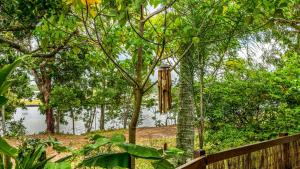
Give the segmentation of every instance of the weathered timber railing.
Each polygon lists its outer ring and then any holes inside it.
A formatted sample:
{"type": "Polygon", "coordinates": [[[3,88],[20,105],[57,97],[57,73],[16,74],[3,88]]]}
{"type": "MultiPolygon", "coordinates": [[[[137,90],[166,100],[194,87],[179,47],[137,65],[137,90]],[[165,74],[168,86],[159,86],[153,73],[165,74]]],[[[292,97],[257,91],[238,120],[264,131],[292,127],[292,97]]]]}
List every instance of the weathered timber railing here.
{"type": "Polygon", "coordinates": [[[249,145],[244,146],[216,153],[215,154],[203,155],[177,168],[178,169],[296,169],[300,164],[300,134],[289,136],[286,134],[280,134],[279,138],[249,145]]]}

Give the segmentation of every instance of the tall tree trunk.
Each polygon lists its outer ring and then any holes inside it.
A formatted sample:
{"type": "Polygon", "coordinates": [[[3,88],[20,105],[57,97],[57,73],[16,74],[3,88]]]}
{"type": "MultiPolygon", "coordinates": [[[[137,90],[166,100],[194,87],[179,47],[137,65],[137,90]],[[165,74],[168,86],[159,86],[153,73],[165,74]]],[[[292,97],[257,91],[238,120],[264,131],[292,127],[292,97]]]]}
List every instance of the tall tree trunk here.
{"type": "Polygon", "coordinates": [[[100,121],[99,128],[100,130],[104,130],[105,128],[105,106],[103,103],[100,108],[100,119],[99,123],[100,121]]]}
{"type": "Polygon", "coordinates": [[[199,56],[200,70],[199,74],[200,84],[200,89],[199,96],[200,94],[199,107],[199,115],[200,117],[198,129],[199,147],[201,149],[203,149],[204,143],[204,135],[205,123],[204,104],[204,95],[203,91],[204,87],[204,53],[201,53],[199,56]]]}
{"type": "Polygon", "coordinates": [[[42,94],[44,98],[44,103],[46,108],[45,111],[46,116],[47,130],[48,133],[54,133],[54,128],[55,122],[54,118],[53,111],[52,107],[50,105],[50,101],[51,85],[51,79],[45,79],[43,86],[42,85],[43,90],[42,94]]]}
{"type": "MultiPolygon", "coordinates": [[[[129,127],[129,143],[136,144],[136,129],[138,122],[140,112],[141,108],[143,94],[143,90],[140,86],[142,85],[142,78],[143,58],[143,44],[140,44],[139,48],[138,46],[137,62],[135,68],[136,77],[136,81],[139,86],[134,86],[134,108],[129,127]]],[[[144,28],[145,24],[143,20],[144,18],[144,6],[143,3],[140,7],[140,12],[139,29],[139,33],[142,38],[144,35],[144,28]]],[[[135,167],[135,158],[133,157],[131,157],[131,169],[134,169],[135,167]]]]}
{"type": "Polygon", "coordinates": [[[47,132],[50,133],[54,133],[55,126],[55,122],[53,114],[53,110],[50,104],[51,90],[52,90],[51,77],[49,71],[46,67],[48,60],[44,60],[39,66],[39,68],[40,72],[39,73],[36,69],[32,69],[32,73],[35,78],[35,81],[38,88],[42,96],[41,100],[44,105],[45,105],[45,109],[44,112],[46,116],[47,132]]]}
{"type": "Polygon", "coordinates": [[[93,111],[91,111],[90,118],[87,123],[87,132],[90,132],[93,126],[93,123],[97,112],[96,111],[97,108],[95,107],[93,111]]]}
{"type": "Polygon", "coordinates": [[[72,127],[73,135],[75,135],[75,119],[74,112],[75,111],[71,110],[72,123],[72,127]]]}
{"type": "Polygon", "coordinates": [[[199,107],[200,119],[198,129],[199,146],[200,149],[203,149],[204,143],[204,130],[205,120],[204,122],[205,118],[204,111],[203,94],[203,86],[204,88],[203,76],[201,76],[200,79],[200,90],[199,94],[200,96],[199,107]]]}
{"type": "Polygon", "coordinates": [[[59,135],[60,131],[60,111],[57,111],[56,122],[56,133],[58,133],[59,135]]]}
{"type": "Polygon", "coordinates": [[[49,133],[54,133],[54,123],[55,121],[53,116],[53,112],[52,108],[47,108],[45,111],[46,117],[46,121],[47,127],[46,131],[49,133]]]}
{"type": "MultiPolygon", "coordinates": [[[[182,159],[180,159],[179,163],[181,164],[186,162],[186,160],[191,159],[193,156],[194,144],[194,128],[193,119],[194,112],[193,89],[193,69],[191,68],[191,64],[190,60],[193,58],[189,55],[191,55],[191,52],[188,52],[185,57],[183,57],[181,62],[180,65],[179,88],[179,108],[177,124],[177,128],[176,147],[184,151],[184,155],[182,159]]],[[[190,51],[192,51],[191,48],[190,51]]]]}

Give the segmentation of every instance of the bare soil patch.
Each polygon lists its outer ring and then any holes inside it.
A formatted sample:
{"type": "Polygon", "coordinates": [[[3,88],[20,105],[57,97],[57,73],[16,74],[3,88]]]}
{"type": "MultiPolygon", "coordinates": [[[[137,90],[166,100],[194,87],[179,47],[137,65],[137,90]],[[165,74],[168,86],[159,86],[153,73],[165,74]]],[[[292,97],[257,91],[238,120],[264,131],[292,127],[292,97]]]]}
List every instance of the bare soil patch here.
{"type": "MultiPolygon", "coordinates": [[[[151,127],[137,128],[137,141],[139,144],[143,142],[143,140],[147,139],[151,140],[152,139],[166,138],[171,137],[175,137],[176,133],[176,126],[172,125],[174,126],[155,127],[151,127]]],[[[78,149],[88,143],[88,140],[89,136],[87,135],[71,135],[55,134],[51,135],[45,134],[39,134],[37,135],[30,135],[25,137],[30,138],[35,138],[46,139],[50,136],[57,139],[59,141],[64,145],[73,147],[74,149],[78,149]]],[[[55,160],[67,155],[68,154],[64,153],[58,154],[50,148],[48,148],[47,151],[49,156],[57,155],[56,156],[54,160],[55,160]]],[[[20,140],[13,138],[9,138],[8,141],[11,145],[17,146],[21,144],[21,140],[20,140]]],[[[112,131],[99,132],[99,134],[104,134],[102,135],[110,136],[115,133],[118,133],[118,130],[110,130],[112,131]]],[[[128,141],[128,131],[126,130],[127,131],[119,132],[124,134],[128,141]]]]}

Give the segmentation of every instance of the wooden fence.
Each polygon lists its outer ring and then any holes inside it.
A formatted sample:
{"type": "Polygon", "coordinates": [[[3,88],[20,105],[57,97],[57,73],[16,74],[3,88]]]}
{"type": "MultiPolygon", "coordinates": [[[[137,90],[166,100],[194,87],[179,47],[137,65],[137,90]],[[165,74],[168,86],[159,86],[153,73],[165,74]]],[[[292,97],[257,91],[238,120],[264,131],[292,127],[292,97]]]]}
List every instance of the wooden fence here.
{"type": "Polygon", "coordinates": [[[177,168],[178,169],[294,169],[299,168],[296,166],[300,166],[300,134],[289,136],[286,134],[280,134],[278,139],[275,139],[254,144],[244,146],[225,151],[219,152],[214,154],[204,155],[201,156],[177,168]]]}

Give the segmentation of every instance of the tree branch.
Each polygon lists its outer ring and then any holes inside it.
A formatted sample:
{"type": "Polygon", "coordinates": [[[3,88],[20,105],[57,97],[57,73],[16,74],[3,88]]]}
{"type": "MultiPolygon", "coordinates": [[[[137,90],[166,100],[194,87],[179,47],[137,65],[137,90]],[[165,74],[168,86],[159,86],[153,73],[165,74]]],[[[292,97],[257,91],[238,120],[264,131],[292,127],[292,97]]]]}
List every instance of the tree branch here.
{"type": "Polygon", "coordinates": [[[26,54],[30,54],[33,58],[34,57],[51,58],[52,57],[60,51],[68,44],[70,40],[74,35],[78,34],[78,30],[74,31],[66,38],[62,44],[54,49],[53,50],[52,52],[48,53],[34,53],[38,51],[39,50],[30,51],[27,49],[23,47],[19,44],[11,40],[4,38],[0,36],[0,44],[6,44],[10,47],[15,49],[22,53],[26,54]]]}
{"type": "MultiPolygon", "coordinates": [[[[142,85],[142,88],[143,90],[150,77],[152,72],[153,72],[158,63],[161,59],[165,49],[166,41],[165,35],[166,29],[166,14],[165,12],[164,23],[164,29],[163,34],[162,45],[162,49],[159,55],[152,66],[151,67],[149,72],[145,80],[142,85]]],[[[158,48],[159,50],[159,47],[158,48]]]]}
{"type": "Polygon", "coordinates": [[[4,38],[0,36],[0,44],[7,44],[8,46],[13,48],[19,51],[19,52],[27,54],[31,52],[27,49],[23,47],[21,47],[23,46],[9,39],[4,38]]]}
{"type": "Polygon", "coordinates": [[[151,13],[147,16],[146,16],[144,20],[141,21],[144,22],[144,23],[148,21],[146,20],[148,20],[154,16],[162,12],[172,6],[177,0],[173,0],[173,1],[166,5],[158,8],[157,10],[151,13]]]}
{"type": "Polygon", "coordinates": [[[64,41],[61,45],[56,48],[51,52],[49,53],[38,53],[30,55],[33,57],[50,58],[53,57],[59,52],[64,49],[65,45],[66,47],[67,45],[73,36],[78,34],[78,30],[76,30],[72,32],[64,41]]]}
{"type": "MultiPolygon", "coordinates": [[[[193,44],[193,42],[190,43],[190,44],[182,54],[177,61],[171,68],[170,70],[172,70],[170,71],[174,70],[179,63],[189,50],[192,46],[193,44]]],[[[157,84],[158,81],[157,80],[148,87],[144,90],[143,89],[143,93],[145,93],[151,89],[155,84],[157,84]]]]}
{"type": "Polygon", "coordinates": [[[32,25],[28,25],[30,26],[14,26],[6,28],[0,28],[0,32],[17,31],[20,31],[33,29],[36,27],[32,25]]]}
{"type": "Polygon", "coordinates": [[[120,64],[118,64],[115,60],[108,52],[103,45],[101,40],[100,37],[95,20],[94,21],[94,28],[96,36],[97,42],[96,44],[99,45],[103,52],[106,56],[116,67],[122,74],[126,79],[134,85],[137,85],[139,88],[139,85],[135,79],[124,69],[123,68],[120,64]]]}
{"type": "Polygon", "coordinates": [[[161,45],[162,44],[146,39],[145,37],[141,36],[139,32],[136,30],[131,22],[130,16],[128,11],[127,9],[127,13],[126,11],[128,20],[130,26],[133,30],[139,37],[147,42],[157,45],[161,45]]]}

